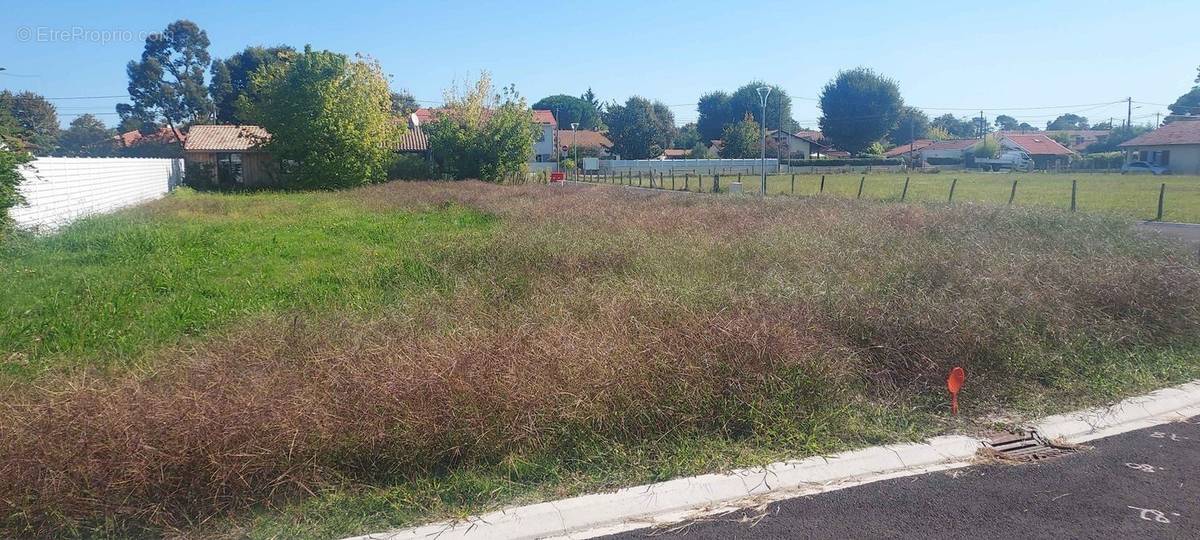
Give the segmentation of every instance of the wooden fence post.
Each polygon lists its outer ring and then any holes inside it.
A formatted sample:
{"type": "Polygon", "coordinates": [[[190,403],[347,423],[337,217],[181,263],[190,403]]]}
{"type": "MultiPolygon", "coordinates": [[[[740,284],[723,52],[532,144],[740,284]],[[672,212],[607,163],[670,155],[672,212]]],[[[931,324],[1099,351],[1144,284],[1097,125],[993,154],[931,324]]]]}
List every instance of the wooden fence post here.
{"type": "Polygon", "coordinates": [[[793,194],[794,196],[795,190],[795,186],[796,174],[792,172],[791,177],[791,194],[793,194]]]}
{"type": "Polygon", "coordinates": [[[901,202],[905,202],[909,184],[910,178],[906,177],[903,187],[902,192],[901,198],[901,202]]]}
{"type": "Polygon", "coordinates": [[[675,177],[673,169],[670,172],[671,183],[672,187],[672,191],[676,191],[675,177]]]}
{"type": "Polygon", "coordinates": [[[1161,183],[1160,190],[1158,201],[1156,220],[1160,222],[1163,221],[1164,215],[1165,184],[1166,183],[1161,183]]]}
{"type": "Polygon", "coordinates": [[[714,175],[713,180],[713,193],[720,193],[720,173],[714,175]]]}
{"type": "Polygon", "coordinates": [[[860,183],[856,197],[856,199],[861,199],[862,194],[865,183],[865,176],[864,176],[860,179],[860,183]]]}
{"type": "Polygon", "coordinates": [[[1015,196],[1017,189],[1018,180],[1014,180],[1012,184],[1010,195],[1008,202],[1008,205],[1012,205],[1015,199],[1015,196]]]}
{"type": "Polygon", "coordinates": [[[819,188],[819,193],[823,193],[823,192],[825,185],[825,174],[821,175],[821,176],[819,188]]]}
{"type": "Polygon", "coordinates": [[[958,178],[954,178],[951,185],[948,199],[948,203],[952,203],[955,190],[958,178]]]}
{"type": "Polygon", "coordinates": [[[690,173],[685,173],[685,191],[690,191],[689,185],[690,183],[690,173]]]}
{"type": "Polygon", "coordinates": [[[1073,179],[1072,181],[1071,190],[1070,211],[1075,213],[1077,206],[1076,202],[1077,200],[1077,180],[1073,179]]]}

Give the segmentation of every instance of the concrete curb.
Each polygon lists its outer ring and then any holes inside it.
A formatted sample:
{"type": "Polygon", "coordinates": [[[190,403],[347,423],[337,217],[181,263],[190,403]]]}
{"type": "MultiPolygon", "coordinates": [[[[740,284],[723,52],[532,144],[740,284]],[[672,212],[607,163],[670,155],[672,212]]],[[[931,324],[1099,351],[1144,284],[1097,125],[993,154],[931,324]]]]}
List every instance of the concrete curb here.
{"type": "MultiPolygon", "coordinates": [[[[965,436],[940,436],[921,443],[879,446],[835,454],[772,464],[765,467],[734,470],[728,473],[705,475],[622,489],[615,492],[582,496],[497,511],[458,522],[447,522],[383,533],[355,537],[345,540],[374,540],[491,538],[516,539],[553,538],[584,538],[694,518],[736,508],[854,486],[875,481],[967,466],[981,447],[981,441],[965,436]]],[[[1110,406],[1048,417],[1030,426],[1046,437],[1079,443],[1200,414],[1200,380],[1129,399],[1110,406]]]]}

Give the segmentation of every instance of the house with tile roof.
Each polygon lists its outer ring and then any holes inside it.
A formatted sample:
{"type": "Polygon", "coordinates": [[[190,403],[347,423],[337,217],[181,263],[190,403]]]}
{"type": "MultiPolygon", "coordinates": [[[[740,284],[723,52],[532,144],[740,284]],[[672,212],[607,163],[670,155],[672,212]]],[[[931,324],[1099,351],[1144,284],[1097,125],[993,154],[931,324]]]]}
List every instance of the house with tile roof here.
{"type": "Polygon", "coordinates": [[[929,139],[917,139],[908,144],[908,143],[891,148],[884,153],[885,157],[892,158],[899,158],[919,155],[920,151],[934,143],[934,141],[929,139]]]}
{"type": "Polygon", "coordinates": [[[559,130],[560,156],[564,158],[574,156],[577,148],[579,157],[609,157],[613,142],[603,133],[592,130],[559,130]]]}
{"type": "Polygon", "coordinates": [[[1191,175],[1200,174],[1200,119],[1193,119],[1182,117],[1123,143],[1118,146],[1127,153],[1127,161],[1146,161],[1166,168],[1173,174],[1186,174],[1191,175]]]}
{"type": "Polygon", "coordinates": [[[966,160],[967,156],[981,140],[979,139],[949,139],[938,141],[932,141],[924,147],[917,151],[922,160],[928,161],[932,159],[939,160],[943,159],[950,160],[966,160]]]}
{"type": "Polygon", "coordinates": [[[999,136],[998,142],[1003,148],[1023,151],[1031,157],[1036,169],[1054,169],[1064,167],[1070,164],[1076,153],[1043,133],[1011,134],[999,136]]]}
{"type": "Polygon", "coordinates": [[[262,126],[246,125],[195,125],[188,130],[184,145],[184,156],[189,184],[198,186],[221,187],[261,186],[274,184],[276,180],[273,170],[271,157],[262,146],[270,139],[270,135],[262,126]]]}
{"type": "MultiPolygon", "coordinates": [[[[547,162],[554,161],[558,153],[557,147],[565,143],[560,139],[565,132],[557,129],[557,123],[552,111],[546,110],[532,110],[532,120],[541,129],[533,144],[533,161],[538,162],[547,162]]],[[[410,126],[415,127],[418,132],[422,130],[421,126],[427,126],[436,121],[442,109],[419,108],[411,116],[410,126]]],[[[490,117],[491,111],[487,109],[483,114],[485,122],[490,117]]],[[[426,137],[425,144],[429,144],[426,137]]]]}

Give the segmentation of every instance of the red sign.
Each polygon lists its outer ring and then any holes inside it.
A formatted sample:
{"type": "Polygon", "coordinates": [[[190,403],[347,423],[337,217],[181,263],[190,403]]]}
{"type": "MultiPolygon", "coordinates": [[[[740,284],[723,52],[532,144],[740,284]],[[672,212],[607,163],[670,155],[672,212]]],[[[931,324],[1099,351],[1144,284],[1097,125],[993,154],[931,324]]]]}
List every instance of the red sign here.
{"type": "Polygon", "coordinates": [[[562,171],[552,171],[550,177],[550,182],[565,182],[565,173],[562,171]]]}
{"type": "Polygon", "coordinates": [[[965,370],[960,367],[954,367],[950,373],[947,380],[947,387],[952,396],[951,409],[953,415],[957,415],[958,407],[958,394],[965,380],[965,370]]]}

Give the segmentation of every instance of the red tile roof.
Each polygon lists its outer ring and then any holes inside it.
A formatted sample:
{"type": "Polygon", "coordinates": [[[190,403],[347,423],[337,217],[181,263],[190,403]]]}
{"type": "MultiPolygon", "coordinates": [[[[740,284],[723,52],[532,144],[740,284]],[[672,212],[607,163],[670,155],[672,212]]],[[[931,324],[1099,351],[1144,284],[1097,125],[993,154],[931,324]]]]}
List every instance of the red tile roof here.
{"type": "Polygon", "coordinates": [[[1051,137],[1057,134],[1063,134],[1068,136],[1071,144],[1065,145],[1072,150],[1082,151],[1092,144],[1096,143],[1108,136],[1112,132],[1108,130],[1049,130],[1047,131],[1000,131],[996,132],[996,136],[1001,137],[1011,135],[1034,135],[1041,134],[1051,137]]]}
{"type": "Polygon", "coordinates": [[[1074,152],[1044,134],[1009,134],[1000,139],[1009,141],[1022,149],[1031,156],[1046,155],[1064,156],[1074,154],[1074,152]]]}
{"type": "Polygon", "coordinates": [[[980,139],[948,139],[950,140],[933,141],[929,144],[925,146],[922,150],[927,151],[950,150],[965,150],[974,146],[980,142],[980,139]]]}
{"type": "Polygon", "coordinates": [[[560,146],[570,146],[575,145],[581,148],[593,148],[610,149],[613,144],[607,136],[600,132],[589,130],[578,130],[574,131],[566,130],[558,130],[558,137],[560,146]]]}
{"type": "Polygon", "coordinates": [[[400,152],[423,152],[428,150],[428,138],[419,125],[414,125],[407,128],[404,134],[401,136],[394,149],[400,152]]]}
{"type": "Polygon", "coordinates": [[[1185,145],[1200,144],[1200,119],[1194,120],[1179,119],[1171,122],[1150,132],[1141,135],[1119,145],[1121,147],[1157,146],[1162,145],[1185,145]]]}
{"type": "Polygon", "coordinates": [[[190,127],[184,147],[186,151],[242,151],[253,150],[262,143],[270,140],[270,135],[263,127],[251,125],[199,125],[190,127]]]}
{"type": "Polygon", "coordinates": [[[556,121],[552,111],[548,110],[533,110],[535,123],[543,124],[556,125],[556,121]]]}
{"type": "Polygon", "coordinates": [[[186,140],[186,134],[181,132],[177,133],[168,126],[163,126],[158,131],[145,136],[138,130],[129,131],[115,136],[121,146],[126,147],[130,147],[142,144],[161,144],[176,143],[181,139],[186,140]]]}
{"type": "Polygon", "coordinates": [[[897,146],[885,152],[885,157],[895,157],[907,154],[911,151],[919,151],[931,145],[934,141],[927,139],[917,139],[912,142],[912,144],[905,144],[897,146]]]}

